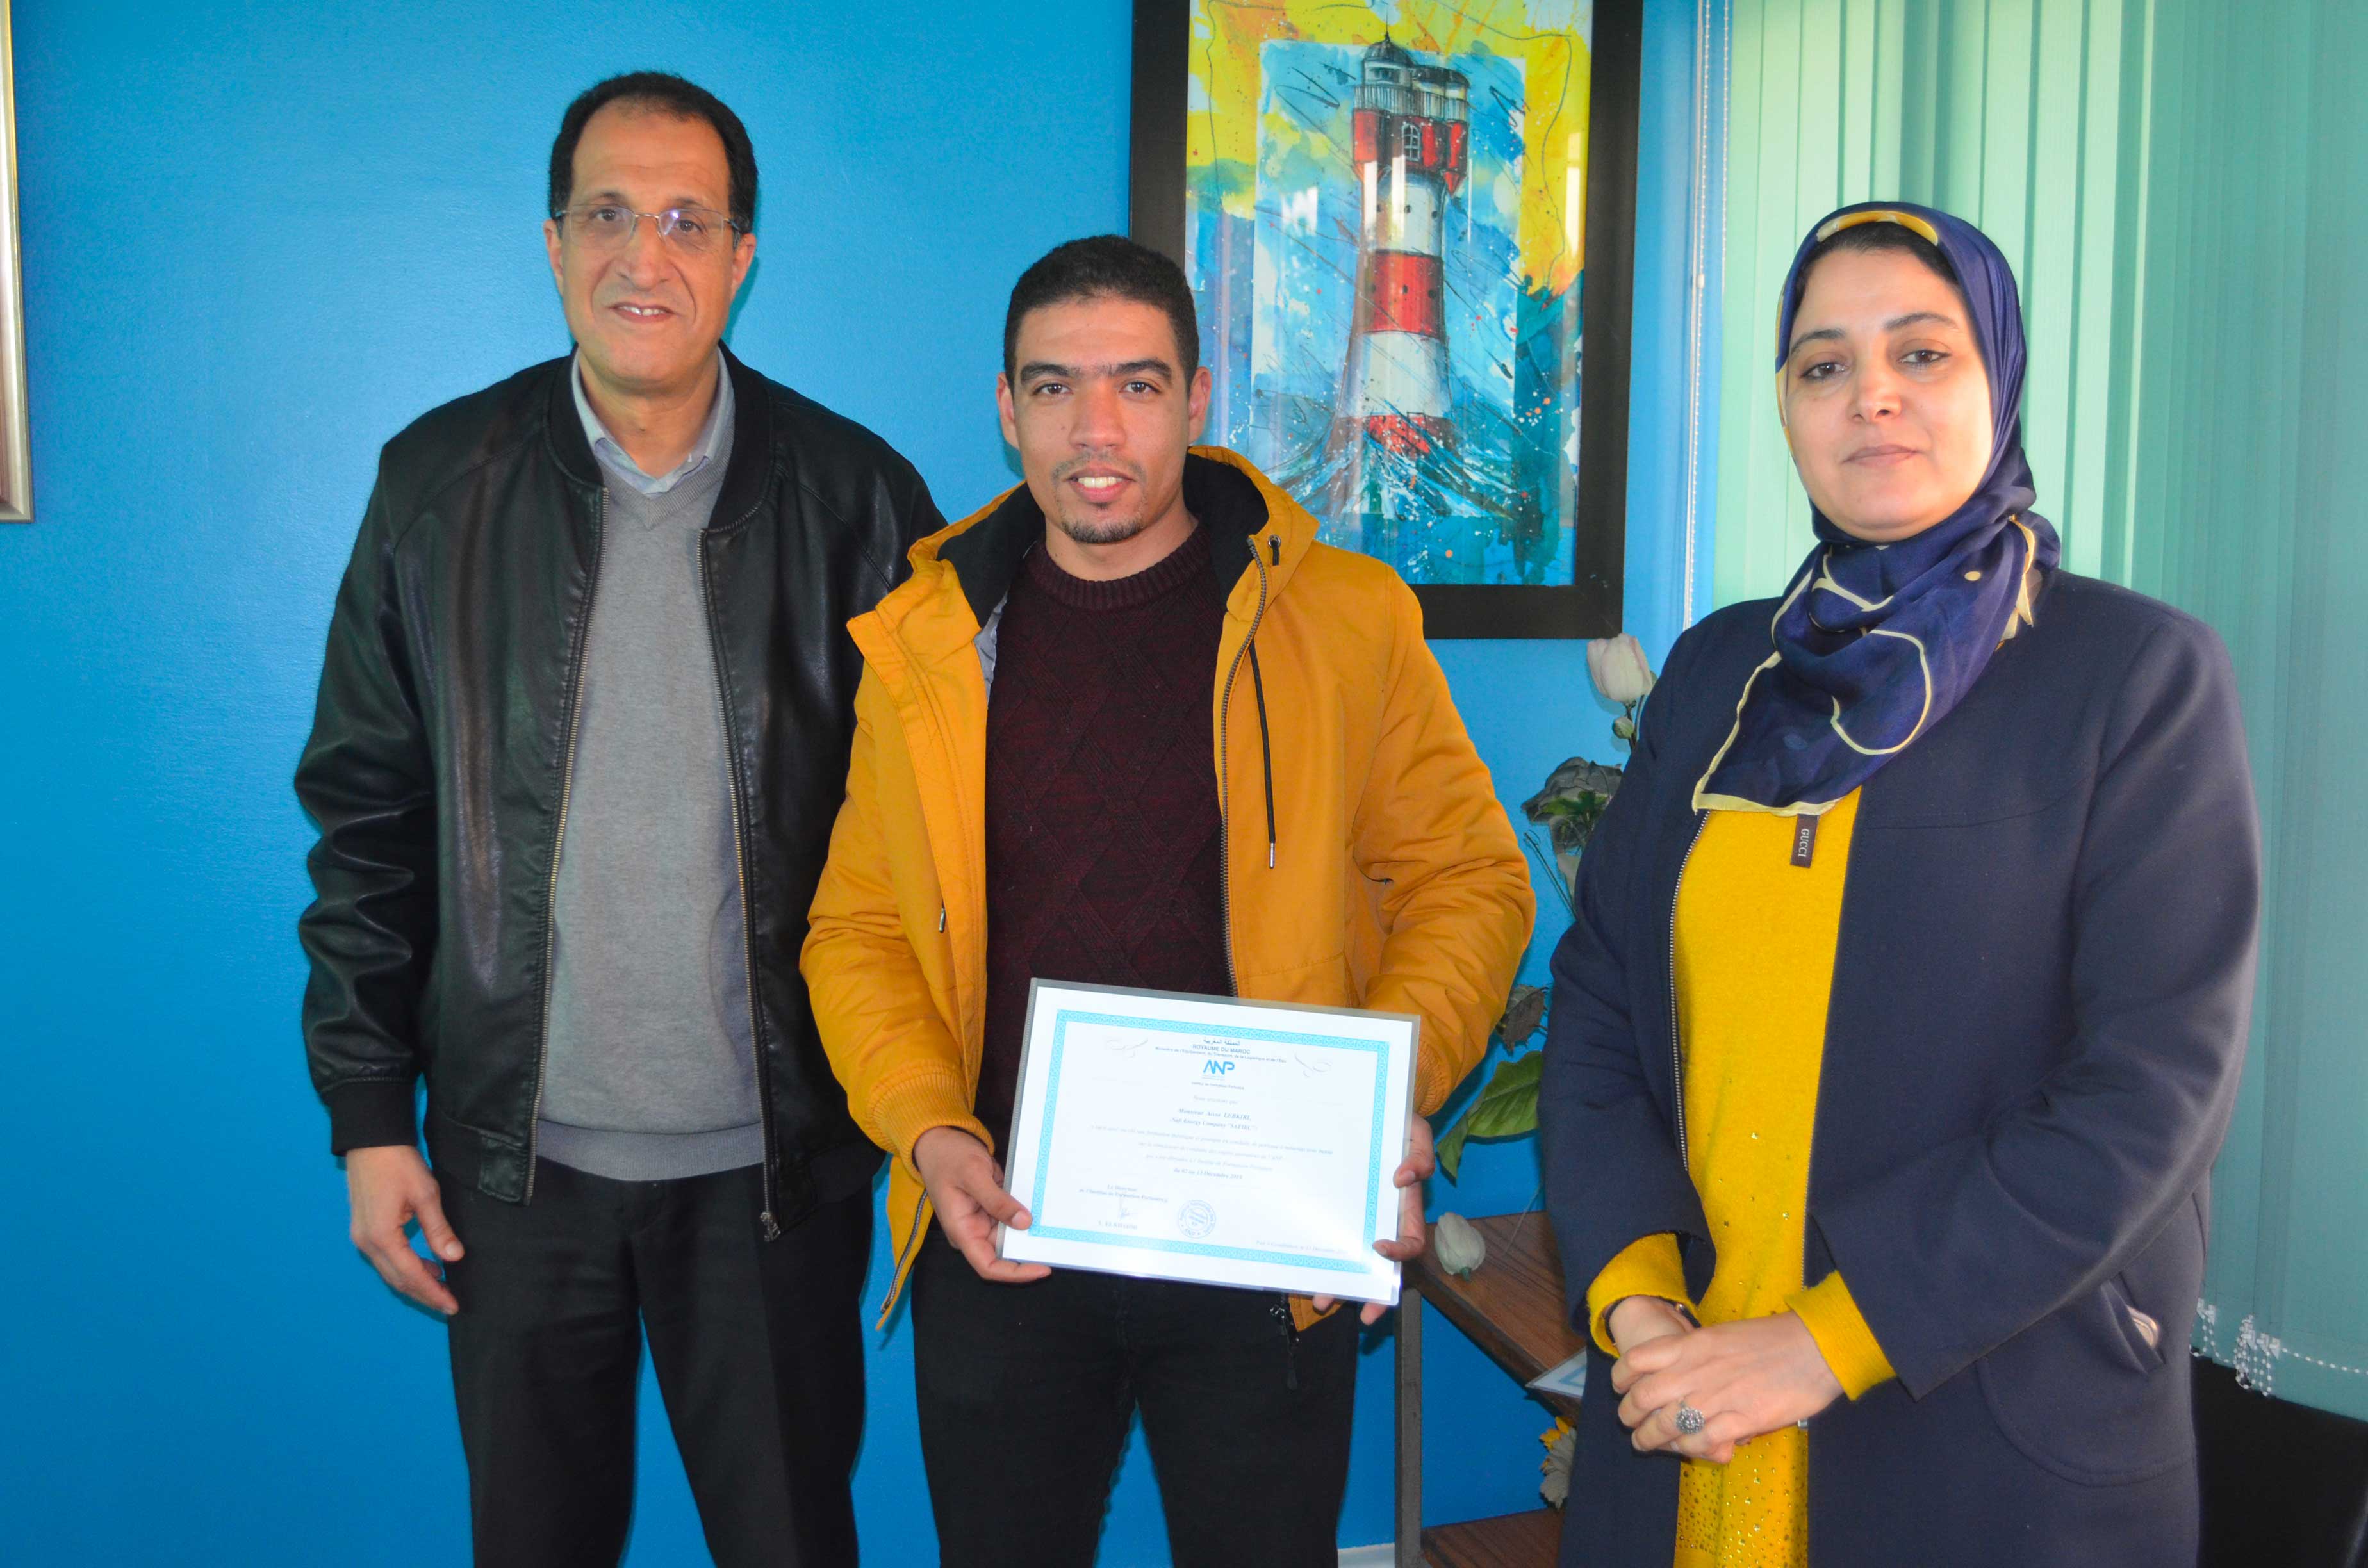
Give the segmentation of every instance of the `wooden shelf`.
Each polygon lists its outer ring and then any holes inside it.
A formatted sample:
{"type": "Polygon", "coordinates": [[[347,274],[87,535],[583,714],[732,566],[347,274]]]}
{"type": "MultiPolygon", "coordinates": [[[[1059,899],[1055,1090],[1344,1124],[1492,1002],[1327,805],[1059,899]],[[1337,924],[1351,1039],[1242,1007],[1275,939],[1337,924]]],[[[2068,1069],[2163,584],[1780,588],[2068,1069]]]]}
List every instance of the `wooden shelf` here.
{"type": "MultiPolygon", "coordinates": [[[[1471,1338],[1491,1359],[1522,1384],[1585,1348],[1585,1337],[1570,1327],[1564,1304],[1562,1269],[1546,1217],[1535,1211],[1472,1220],[1486,1242],[1486,1258],[1469,1281],[1437,1269],[1435,1246],[1405,1269],[1397,1334],[1398,1433],[1397,1562],[1403,1568],[1550,1568],[1557,1552],[1562,1515],[1551,1509],[1425,1528],[1421,1519],[1421,1343],[1427,1302],[1471,1338]]],[[[1577,1402],[1533,1392],[1531,1396],[1575,1421],[1577,1402]]]]}
{"type": "MultiPolygon", "coordinates": [[[[1520,1383],[1526,1382],[1586,1348],[1586,1338],[1569,1326],[1564,1302],[1562,1268],[1545,1214],[1534,1210],[1522,1214],[1483,1217],[1471,1221],[1486,1242],[1486,1260],[1469,1281],[1438,1269],[1435,1249],[1428,1249],[1406,1271],[1406,1281],[1520,1383]]],[[[1553,1395],[1532,1394],[1566,1417],[1575,1417],[1577,1402],[1553,1395]]]]}
{"type": "Polygon", "coordinates": [[[1554,1562],[1560,1543],[1561,1514],[1548,1507],[1531,1512],[1431,1528],[1424,1531],[1423,1551],[1428,1568],[1548,1568],[1554,1562]]]}

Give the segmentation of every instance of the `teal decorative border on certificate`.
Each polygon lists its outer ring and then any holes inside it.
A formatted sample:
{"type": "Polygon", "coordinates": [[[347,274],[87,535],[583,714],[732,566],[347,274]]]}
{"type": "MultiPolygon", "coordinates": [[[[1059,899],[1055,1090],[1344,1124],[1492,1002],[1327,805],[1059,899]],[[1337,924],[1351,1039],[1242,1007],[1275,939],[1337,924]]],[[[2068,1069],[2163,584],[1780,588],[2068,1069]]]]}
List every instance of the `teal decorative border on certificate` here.
{"type": "MultiPolygon", "coordinates": [[[[1390,1080],[1378,1067],[1386,1058],[1387,1046],[1372,1040],[1256,1028],[1234,1028],[1200,1023],[1067,1010],[1055,1013],[1043,1121],[1040,1133],[1030,1211],[1041,1221],[1067,1027],[1073,1022],[1276,1043],[1349,1050],[1368,1053],[1377,1058],[1364,1234],[1370,1238],[1377,1215],[1381,1189],[1383,1125],[1390,1080]]],[[[1372,1265],[1357,1261],[1037,1224],[1031,1224],[1029,1233],[1049,1239],[1110,1244],[1129,1248],[1361,1275],[1370,1272],[1372,1265]]]]}

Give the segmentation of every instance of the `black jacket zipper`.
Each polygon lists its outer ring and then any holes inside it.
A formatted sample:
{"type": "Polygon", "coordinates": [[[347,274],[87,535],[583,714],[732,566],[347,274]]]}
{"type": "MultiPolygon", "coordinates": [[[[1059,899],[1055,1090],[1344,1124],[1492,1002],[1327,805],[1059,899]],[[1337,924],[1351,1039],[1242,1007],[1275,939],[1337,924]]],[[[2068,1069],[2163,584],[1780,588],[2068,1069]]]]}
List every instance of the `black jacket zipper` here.
{"type": "Polygon", "coordinates": [[[765,1241],[776,1241],[782,1233],[778,1216],[778,1149],[770,1069],[757,1002],[757,976],[745,846],[746,791],[729,698],[723,674],[723,648],[718,627],[707,535],[701,534],[700,561],[730,791],[737,890],[743,919],[743,942],[750,1037],[758,1093],[763,1153],[759,1228],[765,1241]]]}
{"type": "Polygon", "coordinates": [[[532,1106],[528,1126],[528,1156],[523,1201],[532,1202],[539,1148],[540,1109],[544,1098],[555,949],[556,897],[580,719],[585,653],[598,590],[604,538],[606,485],[595,492],[593,554],[584,611],[571,647],[567,733],[563,752],[561,786],[552,840],[546,893],[542,1003],[532,1106]]]}

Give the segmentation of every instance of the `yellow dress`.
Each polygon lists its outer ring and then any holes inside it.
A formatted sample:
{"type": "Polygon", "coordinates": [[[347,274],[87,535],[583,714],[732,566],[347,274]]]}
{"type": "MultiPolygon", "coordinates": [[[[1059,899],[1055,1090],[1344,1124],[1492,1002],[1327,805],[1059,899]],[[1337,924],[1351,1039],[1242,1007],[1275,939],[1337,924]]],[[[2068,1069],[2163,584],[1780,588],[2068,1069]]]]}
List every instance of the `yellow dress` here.
{"type": "MultiPolygon", "coordinates": [[[[1858,803],[1855,791],[1820,817],[1807,867],[1794,864],[1797,819],[1748,812],[1712,812],[1683,871],[1677,901],[1675,961],[1689,1171],[1701,1196],[1717,1258],[1714,1278],[1695,1312],[1704,1325],[1797,1312],[1851,1400],[1894,1374],[1838,1272],[1804,1290],[1803,1274],[1810,1148],[1849,853],[1858,803]]],[[[1687,1460],[1681,1471],[1675,1568],[1804,1568],[1807,1563],[1807,1432],[1791,1426],[1738,1446],[1728,1466],[1687,1460]]],[[[1604,1316],[1620,1299],[1639,1294],[1688,1301],[1676,1239],[1666,1233],[1639,1239],[1607,1266],[1588,1292],[1596,1339],[1614,1355],[1604,1316]]]]}

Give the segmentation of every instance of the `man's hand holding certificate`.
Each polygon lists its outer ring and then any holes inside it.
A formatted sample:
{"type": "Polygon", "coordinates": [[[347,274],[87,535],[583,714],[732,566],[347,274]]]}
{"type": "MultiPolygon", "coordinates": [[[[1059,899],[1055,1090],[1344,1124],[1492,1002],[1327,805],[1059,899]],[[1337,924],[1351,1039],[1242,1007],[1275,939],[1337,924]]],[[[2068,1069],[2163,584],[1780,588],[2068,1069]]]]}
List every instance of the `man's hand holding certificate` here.
{"type": "MultiPolygon", "coordinates": [[[[1408,1114],[1406,1155],[1394,1178],[1399,1192],[1399,1228],[1397,1239],[1374,1243],[1375,1251],[1401,1265],[1417,1258],[1428,1245],[1429,1227],[1425,1218],[1424,1183],[1436,1172],[1436,1162],[1431,1128],[1426,1118],[1408,1114]]],[[[1361,1321],[1368,1325],[1377,1322],[1386,1310],[1385,1303],[1368,1301],[1362,1309],[1361,1321]]],[[[1328,1311],[1334,1303],[1333,1296],[1318,1293],[1312,1303],[1320,1311],[1328,1311]]]]}
{"type": "Polygon", "coordinates": [[[1411,1017],[1038,982],[1033,989],[1008,1170],[1009,1198],[982,1206],[1003,1224],[996,1278],[1028,1278],[1015,1266],[1036,1264],[1367,1301],[1369,1320],[1398,1297],[1398,1262],[1421,1251],[1419,1184],[1430,1166],[1429,1129],[1408,1114],[1418,1023],[1411,1017]]]}

